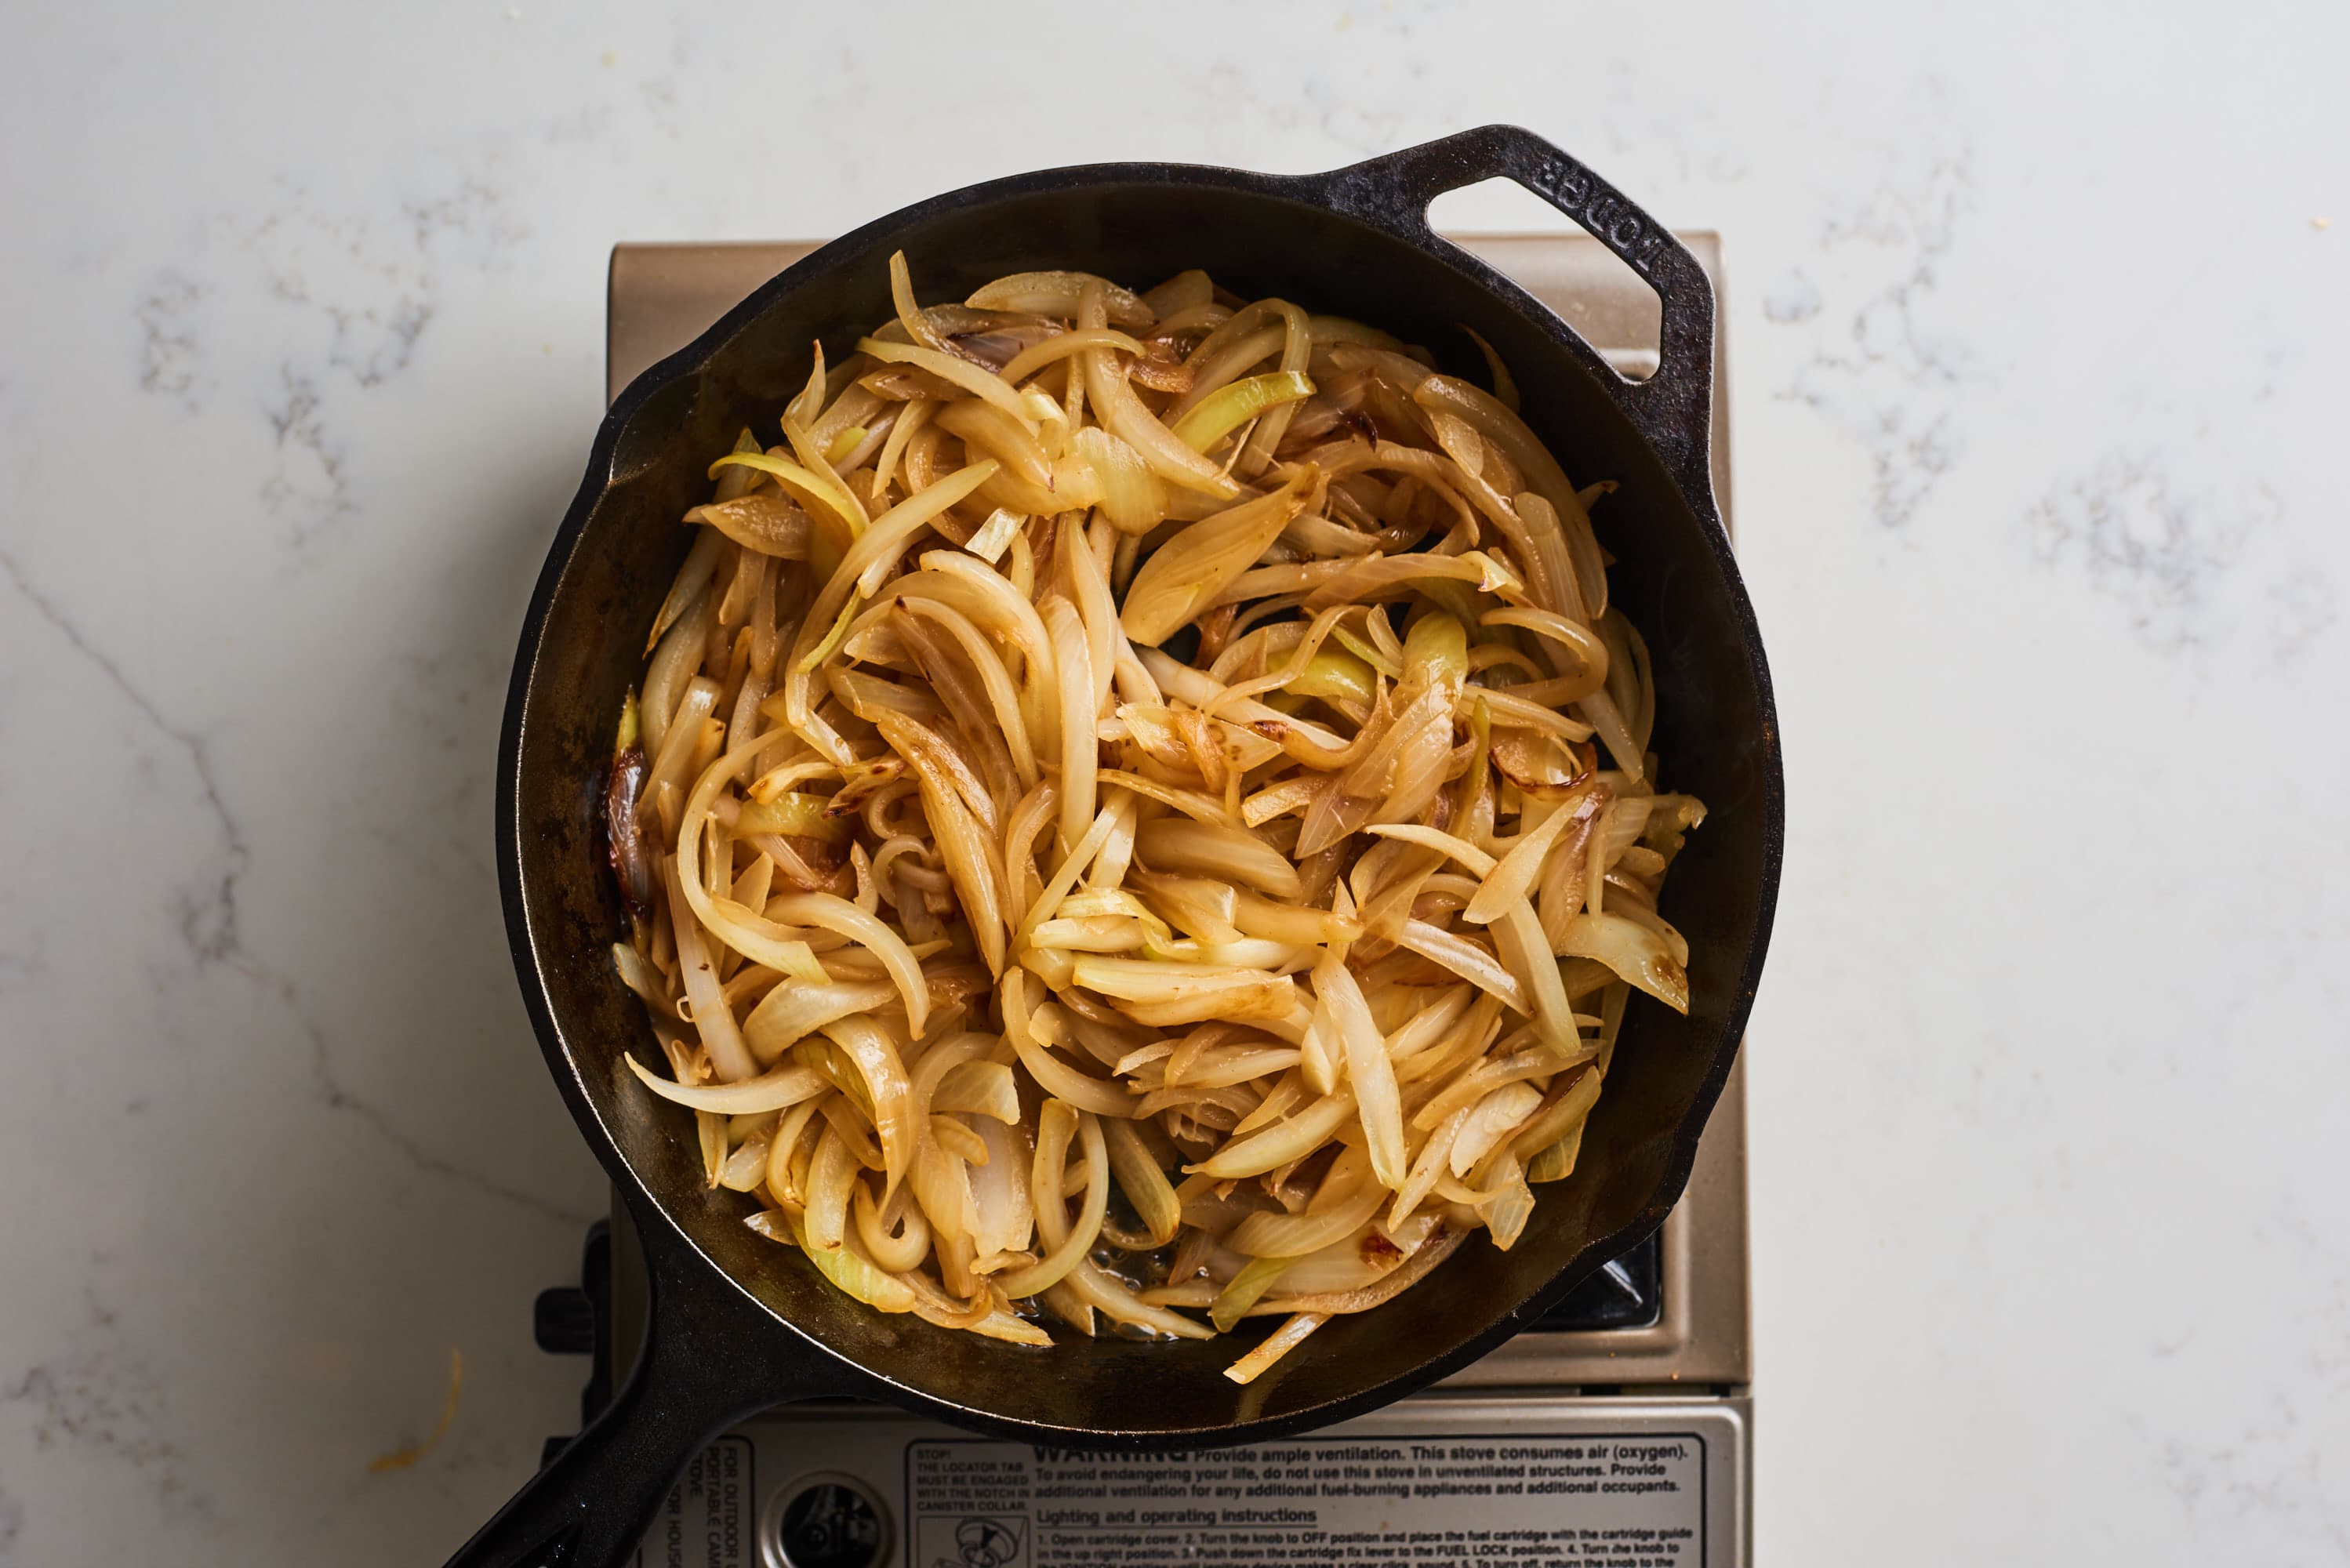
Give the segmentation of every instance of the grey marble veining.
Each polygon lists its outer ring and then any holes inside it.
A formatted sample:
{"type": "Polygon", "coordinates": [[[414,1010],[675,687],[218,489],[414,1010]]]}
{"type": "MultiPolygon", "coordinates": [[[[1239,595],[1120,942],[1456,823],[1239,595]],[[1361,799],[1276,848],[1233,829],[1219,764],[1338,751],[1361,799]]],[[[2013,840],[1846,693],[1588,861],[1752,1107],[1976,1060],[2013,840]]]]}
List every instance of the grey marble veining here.
{"type": "MultiPolygon", "coordinates": [[[[2350,1240],[2345,977],[2349,545],[2336,471],[2350,318],[2350,182],[2340,156],[2338,9],[2028,6],[1589,11],[1530,4],[999,7],[982,29],[962,10],[425,5],[365,9],[230,4],[21,17],[0,67],[0,281],[11,304],[0,375],[0,1564],[432,1563],[456,1545],[573,1421],[579,1370],[529,1347],[530,1295],[567,1275],[601,1189],[528,1040],[496,912],[489,826],[497,711],[523,602],[598,413],[604,254],[613,240],[821,234],[965,181],[1061,161],[1141,156],[1313,169],[1495,118],[1550,134],[1669,219],[1726,234],[1741,543],[1780,681],[1792,802],[1787,886],[1752,1047],[1759,1551],[1767,1562],[2307,1563],[2350,1558],[2350,1240]],[[431,1428],[456,1348],[466,1394],[448,1438],[412,1470],[372,1476],[367,1461],[431,1428]]],[[[1471,191],[1438,213],[1463,229],[1547,222],[1520,192],[1471,191]]]]}

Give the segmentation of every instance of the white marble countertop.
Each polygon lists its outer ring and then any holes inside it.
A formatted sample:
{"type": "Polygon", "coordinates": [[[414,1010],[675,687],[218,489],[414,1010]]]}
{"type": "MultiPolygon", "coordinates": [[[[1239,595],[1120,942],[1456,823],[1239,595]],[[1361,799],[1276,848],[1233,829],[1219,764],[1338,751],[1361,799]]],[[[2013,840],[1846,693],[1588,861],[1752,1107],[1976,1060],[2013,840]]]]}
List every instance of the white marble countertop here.
{"type": "MultiPolygon", "coordinates": [[[[494,897],[489,800],[497,714],[524,600],[599,411],[604,257],[613,240],[822,234],[966,181],[1054,162],[1141,156],[1305,171],[1495,119],[1550,134],[1669,220],[1726,234],[1741,541],[1780,684],[1792,805],[1785,891],[1751,1049],[1759,1555],[1767,1563],[2311,1563],[2350,1556],[2350,1035],[2345,1011],[2350,540],[2338,478],[2350,339],[2350,165],[2341,155],[2345,14],[2255,3],[2213,16],[1977,5],[1936,20],[1861,3],[1717,16],[1639,5],[1037,7],[839,7],[226,4],[20,14],[0,71],[0,1564],[436,1563],[575,1422],[579,1367],[530,1346],[531,1294],[570,1275],[600,1184],[530,1044],[494,897]],[[452,1346],[470,1374],[448,1440],[411,1471],[370,1476],[368,1459],[431,1427],[452,1346]]],[[[1535,205],[1477,192],[1439,214],[1466,227],[1521,226],[1535,205]]]]}

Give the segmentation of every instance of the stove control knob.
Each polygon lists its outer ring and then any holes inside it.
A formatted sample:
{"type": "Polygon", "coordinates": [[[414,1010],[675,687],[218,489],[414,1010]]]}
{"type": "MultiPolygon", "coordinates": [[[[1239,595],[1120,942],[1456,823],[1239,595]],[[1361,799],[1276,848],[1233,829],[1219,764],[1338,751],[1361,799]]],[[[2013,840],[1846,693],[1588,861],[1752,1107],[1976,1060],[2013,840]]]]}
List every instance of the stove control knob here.
{"type": "Polygon", "coordinates": [[[594,1352],[597,1334],[597,1314],[586,1293],[578,1287],[557,1287],[540,1292],[534,1306],[534,1339],[540,1350],[550,1354],[586,1355],[594,1352]]]}
{"type": "Polygon", "coordinates": [[[890,1544],[888,1519],[869,1491],[854,1478],[835,1474],[810,1476],[795,1485],[775,1522],[776,1553],[787,1568],[873,1568],[883,1562],[890,1544]]]}

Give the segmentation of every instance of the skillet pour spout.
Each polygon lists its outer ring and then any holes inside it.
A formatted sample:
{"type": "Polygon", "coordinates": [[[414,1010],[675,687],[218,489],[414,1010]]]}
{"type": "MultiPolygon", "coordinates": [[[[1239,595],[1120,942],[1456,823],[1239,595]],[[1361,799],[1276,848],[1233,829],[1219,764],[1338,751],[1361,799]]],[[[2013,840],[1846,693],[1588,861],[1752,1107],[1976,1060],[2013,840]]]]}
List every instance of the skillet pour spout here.
{"type": "Polygon", "coordinates": [[[651,1291],[650,1324],[632,1375],[610,1407],[451,1561],[466,1568],[626,1563],[685,1461],[713,1434],[756,1411],[805,1397],[857,1396],[1003,1438],[1135,1451],[1278,1438],[1368,1411],[1457,1369],[1519,1330],[1659,1224],[1685,1185],[1701,1130],[1731,1068],[1760,974],[1775,896],[1784,826],[1778,731],[1760,636],[1717,512],[1709,464],[1715,298],[1694,258],[1647,213],[1578,161],[1522,129],[1491,125],[1331,172],[1296,177],[1168,163],[1095,165],[1021,175],[940,195],[862,227],[784,272],[626,390],[607,415],[530,602],[504,717],[496,811],[502,898],[523,996],[552,1075],[642,1236],[651,1291]],[[1601,524],[1614,599],[1648,639],[1659,694],[1655,750],[1711,813],[1673,867],[1662,909],[1691,945],[1690,1012],[1633,1009],[1571,1180],[1548,1186],[1516,1247],[1463,1246],[1430,1281],[1369,1313],[1334,1320],[1254,1385],[1223,1377],[1233,1345],[1100,1337],[1034,1350],[878,1314],[825,1283],[803,1257],[751,1233],[732,1194],[705,1191],[693,1142],[624,1069],[621,1054],[662,1061],[641,1010],[606,957],[625,925],[597,827],[614,719],[637,670],[637,649],[689,542],[677,519],[706,496],[705,468],[744,425],[770,429],[804,375],[812,337],[837,361],[866,325],[891,315],[886,258],[902,248],[942,297],[1014,271],[1076,267],[1141,286],[1196,265],[1254,296],[1278,295],[1381,326],[1470,374],[1482,365],[1463,325],[1491,342],[1513,369],[1528,421],[1571,472],[1618,481],[1601,524]],[[1498,176],[1520,182],[1596,235],[1654,287],[1664,304],[1659,370],[1633,383],[1515,284],[1430,231],[1425,211],[1439,193],[1498,176]]]}

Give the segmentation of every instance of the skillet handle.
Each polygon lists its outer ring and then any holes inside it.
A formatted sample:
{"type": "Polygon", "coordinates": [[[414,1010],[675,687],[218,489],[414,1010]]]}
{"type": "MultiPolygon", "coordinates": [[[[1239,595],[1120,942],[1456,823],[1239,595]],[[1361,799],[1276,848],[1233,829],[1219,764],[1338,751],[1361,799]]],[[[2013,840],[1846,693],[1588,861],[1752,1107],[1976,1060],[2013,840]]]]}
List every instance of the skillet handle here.
{"type": "Polygon", "coordinates": [[[1693,500],[1711,494],[1710,442],[1716,320],[1714,291],[1701,266],[1672,233],[1581,162],[1531,130],[1494,123],[1310,178],[1322,202],[1392,231],[1425,248],[1451,247],[1430,227],[1426,210],[1437,195],[1497,177],[1507,178],[1541,197],[1611,250],[1656,290],[1662,303],[1659,369],[1646,381],[1627,380],[1569,328],[1620,408],[1657,451],[1693,500]]]}
{"type": "Polygon", "coordinates": [[[662,1217],[639,1215],[650,1294],[645,1341],[633,1371],[612,1402],[450,1560],[446,1568],[627,1568],[672,1487],[691,1459],[727,1427],[781,1403],[853,1391],[854,1382],[814,1345],[779,1368],[761,1365],[771,1358],[742,1354],[744,1345],[773,1344],[776,1324],[694,1251],[662,1217]]]}

